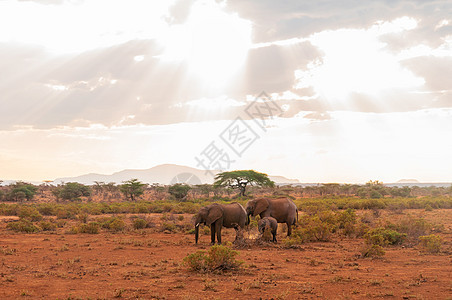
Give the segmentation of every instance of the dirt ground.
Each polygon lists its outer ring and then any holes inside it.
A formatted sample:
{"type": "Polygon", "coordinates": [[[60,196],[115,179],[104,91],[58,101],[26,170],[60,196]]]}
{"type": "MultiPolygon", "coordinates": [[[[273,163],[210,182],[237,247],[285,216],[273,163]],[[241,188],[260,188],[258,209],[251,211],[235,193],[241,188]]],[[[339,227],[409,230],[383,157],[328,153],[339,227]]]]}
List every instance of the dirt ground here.
{"type": "MultiPolygon", "coordinates": [[[[223,274],[201,274],[190,272],[183,263],[184,257],[199,250],[209,248],[210,236],[205,234],[200,237],[200,244],[195,245],[193,235],[180,233],[161,233],[148,229],[118,233],[82,234],[68,234],[63,231],[53,233],[19,234],[6,230],[7,217],[0,220],[0,299],[110,299],[114,298],[135,299],[349,299],[376,298],[403,299],[452,299],[452,212],[448,210],[435,210],[431,212],[418,210],[409,212],[414,215],[422,214],[426,218],[444,226],[441,234],[444,239],[443,251],[438,254],[426,254],[416,247],[387,247],[385,257],[377,259],[361,258],[359,249],[364,245],[363,239],[336,238],[331,242],[302,244],[299,248],[285,249],[283,243],[253,246],[247,249],[239,249],[238,259],[244,261],[242,270],[223,274]]],[[[223,241],[232,241],[235,235],[234,230],[223,230],[223,241]]],[[[279,236],[281,241],[286,234],[280,232],[279,236]]]]}

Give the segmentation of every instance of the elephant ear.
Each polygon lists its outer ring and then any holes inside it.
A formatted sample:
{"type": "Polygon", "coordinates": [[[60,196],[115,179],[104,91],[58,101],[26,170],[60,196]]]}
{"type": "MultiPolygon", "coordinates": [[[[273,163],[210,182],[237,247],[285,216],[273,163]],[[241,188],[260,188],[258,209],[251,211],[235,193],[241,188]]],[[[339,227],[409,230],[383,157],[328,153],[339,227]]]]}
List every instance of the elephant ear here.
{"type": "Polygon", "coordinates": [[[222,208],[218,205],[213,205],[209,210],[209,211],[206,218],[206,225],[210,225],[217,220],[223,216],[223,212],[222,208]]]}
{"type": "Polygon", "coordinates": [[[253,215],[253,216],[257,216],[258,215],[267,209],[268,209],[269,204],[267,200],[265,199],[259,199],[257,201],[253,215]]]}

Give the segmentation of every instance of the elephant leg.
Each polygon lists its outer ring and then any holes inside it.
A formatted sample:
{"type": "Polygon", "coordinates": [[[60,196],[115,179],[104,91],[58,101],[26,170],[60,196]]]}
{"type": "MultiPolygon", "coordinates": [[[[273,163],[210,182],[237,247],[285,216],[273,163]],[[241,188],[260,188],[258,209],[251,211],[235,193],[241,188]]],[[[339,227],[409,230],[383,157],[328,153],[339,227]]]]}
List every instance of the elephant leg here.
{"type": "Polygon", "coordinates": [[[213,222],[211,225],[211,244],[215,244],[215,225],[213,222]]]}
{"type": "Polygon", "coordinates": [[[276,236],[276,231],[274,231],[273,233],[272,231],[273,238],[273,242],[276,243],[277,243],[276,236]]]}
{"type": "Polygon", "coordinates": [[[218,244],[221,244],[221,234],[222,224],[221,226],[220,222],[215,222],[216,232],[217,236],[217,240],[218,244]]]}
{"type": "Polygon", "coordinates": [[[287,236],[290,236],[292,232],[291,227],[291,222],[286,222],[288,229],[287,236]]]}

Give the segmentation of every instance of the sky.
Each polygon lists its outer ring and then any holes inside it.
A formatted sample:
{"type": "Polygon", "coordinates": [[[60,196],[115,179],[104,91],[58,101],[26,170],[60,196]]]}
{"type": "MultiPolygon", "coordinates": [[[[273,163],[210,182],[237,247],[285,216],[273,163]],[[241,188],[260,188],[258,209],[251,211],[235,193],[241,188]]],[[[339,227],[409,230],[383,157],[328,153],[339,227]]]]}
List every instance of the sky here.
{"type": "Polygon", "coordinates": [[[404,179],[414,179],[424,182],[452,182],[452,1],[396,0],[389,1],[335,0],[308,1],[232,0],[219,1],[195,0],[154,1],[138,0],[121,1],[93,0],[0,0],[0,179],[40,181],[89,173],[109,174],[125,169],[145,169],[161,164],[172,163],[204,169],[252,169],[272,175],[280,175],[306,182],[364,183],[370,180],[378,180],[388,183],[404,179]]]}

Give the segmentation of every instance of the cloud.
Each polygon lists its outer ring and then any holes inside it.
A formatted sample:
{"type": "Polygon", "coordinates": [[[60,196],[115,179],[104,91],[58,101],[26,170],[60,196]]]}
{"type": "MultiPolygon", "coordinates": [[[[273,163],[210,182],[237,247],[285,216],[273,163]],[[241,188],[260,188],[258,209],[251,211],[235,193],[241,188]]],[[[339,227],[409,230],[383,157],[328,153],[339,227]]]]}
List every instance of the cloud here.
{"type": "Polygon", "coordinates": [[[425,79],[427,88],[432,91],[439,91],[452,90],[452,52],[450,57],[440,57],[428,56],[418,57],[407,60],[402,63],[419,76],[423,77],[425,79]]]}
{"type": "MultiPolygon", "coordinates": [[[[161,58],[165,48],[158,39],[149,35],[143,39],[133,35],[105,47],[73,54],[48,53],[44,47],[5,42],[0,44],[0,100],[2,107],[0,114],[0,128],[11,129],[20,126],[33,126],[37,128],[98,124],[109,126],[121,124],[167,124],[213,120],[231,120],[243,113],[243,106],[215,105],[224,98],[241,103],[250,95],[257,95],[263,91],[273,95],[277,104],[285,109],[284,118],[291,118],[302,112],[313,112],[313,117],[320,117],[327,111],[343,110],[369,112],[411,111],[432,107],[450,107],[451,70],[450,49],[444,37],[450,33],[450,5],[446,3],[418,1],[365,2],[351,1],[325,1],[320,3],[301,1],[286,1],[282,3],[271,1],[230,1],[225,3],[232,15],[236,14],[253,22],[254,46],[249,49],[244,66],[238,69],[234,78],[220,90],[211,89],[199,78],[190,73],[192,67],[185,61],[166,61],[161,58]],[[330,54],[316,38],[329,35],[335,43],[329,50],[336,53],[335,61],[343,64],[342,71],[336,74],[325,67],[332,62],[330,54]],[[367,48],[358,46],[369,45],[366,35],[379,25],[382,29],[371,43],[380,44],[378,60],[374,60],[367,48]],[[323,89],[327,95],[320,93],[313,82],[300,75],[315,75],[323,67],[322,76],[328,76],[323,89]],[[421,54],[406,58],[400,54],[422,44],[426,50],[421,54]],[[398,26],[394,20],[404,20],[416,23],[407,30],[394,30],[398,26]],[[403,80],[416,78],[426,83],[413,86],[400,84],[403,80]],[[192,105],[200,99],[211,102],[210,108],[192,105]],[[385,87],[390,87],[378,94],[369,93],[366,89],[385,87]],[[432,57],[425,55],[436,49],[445,55],[432,57]],[[345,39],[343,32],[362,32],[345,39]],[[352,68],[349,61],[359,61],[352,68]],[[337,29],[343,27],[356,29],[337,29]]],[[[179,0],[165,11],[167,26],[179,26],[187,22],[195,1],[179,0]]],[[[58,1],[37,1],[41,4],[58,4],[58,1]]]]}
{"type": "MultiPolygon", "coordinates": [[[[399,0],[393,1],[361,1],[353,0],[339,1],[329,0],[320,2],[290,0],[283,3],[269,0],[256,1],[250,0],[229,0],[226,5],[230,10],[238,12],[240,16],[250,20],[255,24],[254,43],[265,42],[301,37],[306,37],[314,33],[326,30],[336,30],[340,28],[365,28],[381,20],[388,20],[407,15],[423,20],[420,25],[413,34],[416,38],[414,43],[418,43],[420,38],[427,39],[430,43],[438,42],[438,35],[431,32],[441,20],[450,18],[450,12],[452,8],[452,3],[445,1],[399,0]]],[[[448,30],[448,28],[441,28],[442,32],[448,30]]]]}
{"type": "Polygon", "coordinates": [[[316,121],[331,120],[331,116],[329,113],[325,112],[313,112],[305,115],[304,118],[316,121]]]}
{"type": "Polygon", "coordinates": [[[287,91],[292,89],[295,82],[295,69],[304,68],[310,62],[321,57],[322,53],[309,42],[302,42],[289,46],[282,46],[272,45],[265,47],[250,49],[247,62],[245,94],[258,94],[263,91],[275,93],[287,91]]]}
{"type": "Polygon", "coordinates": [[[168,11],[168,15],[166,19],[169,24],[180,24],[185,23],[189,16],[191,9],[192,6],[195,2],[195,0],[176,0],[173,5],[169,7],[168,11]]]}

